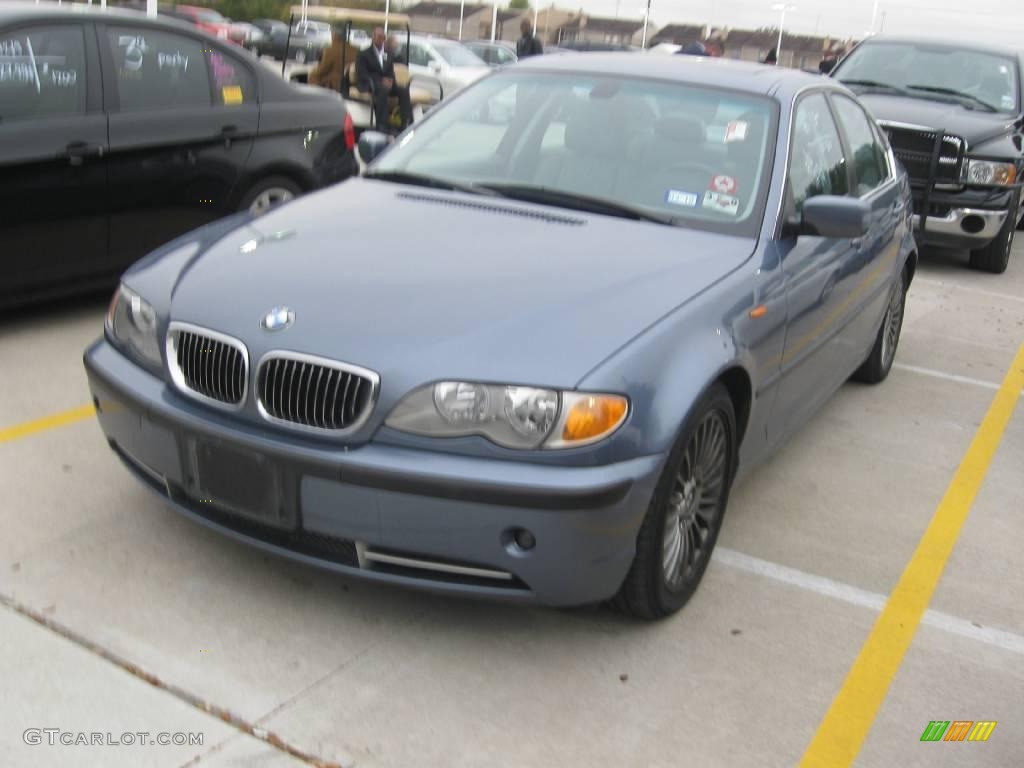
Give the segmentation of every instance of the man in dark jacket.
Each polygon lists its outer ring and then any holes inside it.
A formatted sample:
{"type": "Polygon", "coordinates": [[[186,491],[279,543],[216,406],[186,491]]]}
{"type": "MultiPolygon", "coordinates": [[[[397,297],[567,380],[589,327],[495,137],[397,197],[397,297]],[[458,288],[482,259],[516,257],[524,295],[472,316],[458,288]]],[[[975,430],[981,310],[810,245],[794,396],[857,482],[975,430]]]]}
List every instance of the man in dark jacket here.
{"type": "Polygon", "coordinates": [[[371,45],[359,53],[356,62],[357,88],[361,91],[368,91],[372,93],[377,130],[386,131],[388,127],[388,98],[395,95],[398,99],[403,129],[412,122],[412,111],[409,90],[395,82],[395,76],[393,56],[385,47],[386,38],[383,28],[378,27],[374,30],[371,45]]]}
{"type": "Polygon", "coordinates": [[[528,19],[524,18],[521,23],[520,27],[522,36],[517,42],[516,46],[518,59],[522,59],[531,56],[543,54],[543,47],[540,41],[533,32],[532,25],[528,19]]]}

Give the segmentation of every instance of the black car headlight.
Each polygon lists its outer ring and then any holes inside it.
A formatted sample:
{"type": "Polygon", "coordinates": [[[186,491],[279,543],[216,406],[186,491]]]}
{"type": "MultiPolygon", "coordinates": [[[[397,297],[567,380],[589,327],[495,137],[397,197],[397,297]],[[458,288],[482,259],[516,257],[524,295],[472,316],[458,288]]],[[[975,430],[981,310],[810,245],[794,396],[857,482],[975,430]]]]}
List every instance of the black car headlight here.
{"type": "Polygon", "coordinates": [[[501,446],[520,449],[547,448],[570,448],[589,444],[607,437],[625,421],[629,401],[619,395],[566,392],[540,388],[455,381],[444,381],[415,390],[398,403],[386,420],[386,425],[400,431],[435,437],[450,437],[480,435],[501,446]]]}
{"type": "Polygon", "coordinates": [[[963,181],[970,184],[1004,186],[1013,186],[1017,180],[1017,170],[1015,164],[1008,162],[999,162],[969,158],[964,162],[962,177],[963,181]]]}
{"type": "Polygon", "coordinates": [[[157,317],[152,305],[132,290],[121,284],[111,300],[106,319],[106,330],[117,346],[137,362],[150,370],[159,371],[162,365],[158,335],[157,317]]]}

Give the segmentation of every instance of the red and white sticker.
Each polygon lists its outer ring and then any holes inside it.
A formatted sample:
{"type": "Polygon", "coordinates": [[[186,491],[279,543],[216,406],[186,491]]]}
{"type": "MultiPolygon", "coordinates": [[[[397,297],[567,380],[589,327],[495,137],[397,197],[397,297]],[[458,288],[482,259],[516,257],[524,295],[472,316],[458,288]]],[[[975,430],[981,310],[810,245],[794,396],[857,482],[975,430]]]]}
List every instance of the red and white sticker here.
{"type": "Polygon", "coordinates": [[[717,192],[707,191],[704,195],[702,203],[702,207],[733,217],[737,216],[739,211],[739,201],[736,197],[717,192]]]}
{"type": "Polygon", "coordinates": [[[743,141],[746,139],[748,130],[748,123],[744,121],[733,121],[727,124],[725,134],[725,143],[737,141],[743,141]]]}
{"type": "Polygon", "coordinates": [[[738,188],[736,180],[730,176],[721,174],[713,177],[708,189],[727,195],[734,195],[738,188]]]}

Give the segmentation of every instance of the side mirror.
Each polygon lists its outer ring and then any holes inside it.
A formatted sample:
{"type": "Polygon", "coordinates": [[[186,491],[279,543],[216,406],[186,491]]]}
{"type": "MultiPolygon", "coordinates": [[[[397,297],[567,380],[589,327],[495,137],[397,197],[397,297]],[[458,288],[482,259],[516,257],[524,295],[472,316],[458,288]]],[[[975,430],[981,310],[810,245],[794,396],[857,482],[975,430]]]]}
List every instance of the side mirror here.
{"type": "Polygon", "coordinates": [[[364,163],[368,164],[381,154],[389,145],[389,137],[383,133],[376,131],[364,131],[360,136],[358,143],[358,152],[360,157],[364,163]]]}
{"type": "Polygon", "coordinates": [[[870,206],[860,199],[835,196],[816,196],[805,201],[803,208],[798,234],[829,238],[852,239],[863,237],[868,233],[870,225],[870,206]]]}
{"type": "Polygon", "coordinates": [[[432,59],[429,64],[429,68],[433,73],[438,74],[441,72],[442,67],[440,63],[436,60],[432,59]]]}

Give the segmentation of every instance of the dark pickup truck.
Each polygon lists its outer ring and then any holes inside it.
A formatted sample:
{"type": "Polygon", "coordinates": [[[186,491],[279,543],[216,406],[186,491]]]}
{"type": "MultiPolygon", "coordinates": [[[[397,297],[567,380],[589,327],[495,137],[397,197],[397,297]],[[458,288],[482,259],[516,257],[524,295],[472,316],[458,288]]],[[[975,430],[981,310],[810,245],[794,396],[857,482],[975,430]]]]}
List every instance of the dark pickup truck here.
{"type": "Polygon", "coordinates": [[[1024,57],[1015,51],[959,43],[876,37],[859,44],[831,73],[858,94],[888,135],[895,154],[909,173],[913,190],[916,236],[920,243],[970,250],[970,267],[998,274],[1006,271],[1014,234],[1022,219],[1024,160],[1024,113],[1021,90],[1024,57]]]}

